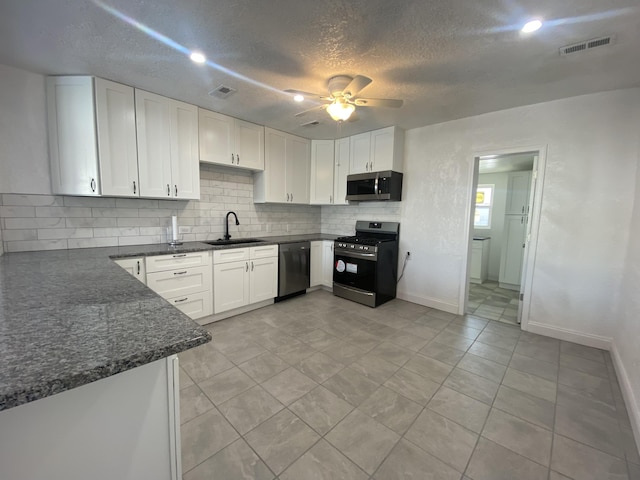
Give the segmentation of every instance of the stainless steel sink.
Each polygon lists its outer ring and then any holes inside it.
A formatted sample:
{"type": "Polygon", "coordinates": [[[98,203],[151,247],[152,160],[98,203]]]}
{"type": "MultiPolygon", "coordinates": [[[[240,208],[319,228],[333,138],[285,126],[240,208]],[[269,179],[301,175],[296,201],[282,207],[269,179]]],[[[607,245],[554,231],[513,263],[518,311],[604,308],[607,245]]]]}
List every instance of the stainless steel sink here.
{"type": "Polygon", "coordinates": [[[253,238],[240,238],[238,239],[231,239],[227,240],[219,239],[214,241],[210,241],[202,242],[211,245],[226,245],[243,244],[263,242],[265,240],[253,238]]]}

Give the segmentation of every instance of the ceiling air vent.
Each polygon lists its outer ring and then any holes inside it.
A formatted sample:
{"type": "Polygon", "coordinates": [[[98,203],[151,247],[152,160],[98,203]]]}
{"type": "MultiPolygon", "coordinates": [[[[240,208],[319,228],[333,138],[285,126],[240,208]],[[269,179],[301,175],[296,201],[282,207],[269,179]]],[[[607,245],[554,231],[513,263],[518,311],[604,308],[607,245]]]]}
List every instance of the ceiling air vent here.
{"type": "Polygon", "coordinates": [[[225,99],[236,93],[237,90],[230,87],[223,85],[221,85],[208,92],[209,95],[220,99],[225,99]]]}
{"type": "Polygon", "coordinates": [[[304,127],[314,127],[320,124],[320,121],[316,120],[312,120],[314,121],[310,121],[302,124],[299,124],[304,127]]]}
{"type": "Polygon", "coordinates": [[[615,37],[611,36],[607,36],[605,37],[601,37],[574,44],[562,47],[559,50],[560,55],[564,56],[600,47],[614,44],[615,37]]]}

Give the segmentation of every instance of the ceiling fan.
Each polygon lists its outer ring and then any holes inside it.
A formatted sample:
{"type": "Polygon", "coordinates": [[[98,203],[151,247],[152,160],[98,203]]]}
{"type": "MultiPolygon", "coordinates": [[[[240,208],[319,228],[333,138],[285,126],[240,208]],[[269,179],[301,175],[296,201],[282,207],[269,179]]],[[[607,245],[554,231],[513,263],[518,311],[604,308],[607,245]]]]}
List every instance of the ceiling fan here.
{"type": "Polygon", "coordinates": [[[284,91],[302,97],[300,101],[305,98],[315,98],[326,103],[312,108],[296,114],[296,117],[302,116],[312,111],[321,110],[326,109],[333,120],[338,121],[346,121],[351,115],[355,111],[356,107],[379,107],[398,108],[402,106],[404,100],[390,99],[380,99],[364,98],[356,96],[373,81],[370,78],[360,75],[353,77],[345,75],[340,75],[330,78],[327,83],[328,96],[290,89],[284,91]]]}

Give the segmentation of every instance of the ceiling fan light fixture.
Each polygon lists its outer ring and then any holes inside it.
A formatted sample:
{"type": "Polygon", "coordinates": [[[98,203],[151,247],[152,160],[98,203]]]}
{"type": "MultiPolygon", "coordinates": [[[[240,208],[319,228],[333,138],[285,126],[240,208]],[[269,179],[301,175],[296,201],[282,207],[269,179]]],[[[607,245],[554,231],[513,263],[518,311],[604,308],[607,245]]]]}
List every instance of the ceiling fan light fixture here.
{"type": "Polygon", "coordinates": [[[538,30],[542,27],[542,23],[539,19],[535,19],[528,22],[522,27],[521,31],[524,33],[530,33],[534,32],[538,30]]]}
{"type": "Polygon", "coordinates": [[[327,111],[333,120],[338,121],[346,121],[351,115],[355,110],[355,106],[351,104],[344,101],[340,101],[336,100],[327,107],[327,111]]]}
{"type": "Polygon", "coordinates": [[[206,57],[200,52],[195,51],[190,54],[190,58],[193,62],[201,64],[206,62],[206,57]]]}
{"type": "Polygon", "coordinates": [[[296,94],[295,96],[294,94],[293,100],[296,102],[300,102],[304,101],[304,96],[300,94],[296,94]]]}

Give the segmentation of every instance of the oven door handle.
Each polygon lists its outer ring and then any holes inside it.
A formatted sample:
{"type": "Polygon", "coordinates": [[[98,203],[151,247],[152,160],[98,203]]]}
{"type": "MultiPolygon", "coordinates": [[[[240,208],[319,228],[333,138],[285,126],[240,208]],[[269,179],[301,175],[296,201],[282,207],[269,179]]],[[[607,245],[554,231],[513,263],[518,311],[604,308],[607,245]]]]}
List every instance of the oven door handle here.
{"type": "Polygon", "coordinates": [[[377,254],[375,253],[365,253],[346,251],[338,251],[334,250],[335,257],[343,256],[351,258],[363,258],[368,259],[372,257],[376,258],[377,254]]]}

